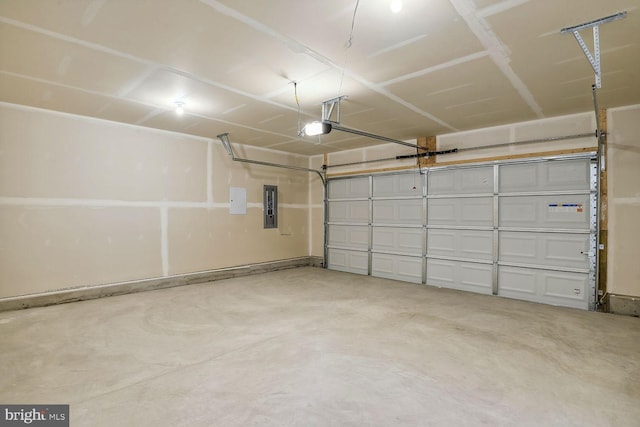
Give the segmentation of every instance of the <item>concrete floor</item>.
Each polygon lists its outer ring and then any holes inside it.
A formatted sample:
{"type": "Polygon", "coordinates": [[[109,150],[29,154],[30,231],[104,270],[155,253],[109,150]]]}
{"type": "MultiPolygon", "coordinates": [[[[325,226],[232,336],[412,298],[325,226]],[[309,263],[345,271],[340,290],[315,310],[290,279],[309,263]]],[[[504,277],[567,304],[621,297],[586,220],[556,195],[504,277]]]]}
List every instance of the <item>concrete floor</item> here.
{"type": "Polygon", "coordinates": [[[334,272],[309,267],[196,285],[0,314],[0,403],[70,403],[72,426],[421,426],[503,426],[640,426],[640,319],[573,310],[334,272]]]}

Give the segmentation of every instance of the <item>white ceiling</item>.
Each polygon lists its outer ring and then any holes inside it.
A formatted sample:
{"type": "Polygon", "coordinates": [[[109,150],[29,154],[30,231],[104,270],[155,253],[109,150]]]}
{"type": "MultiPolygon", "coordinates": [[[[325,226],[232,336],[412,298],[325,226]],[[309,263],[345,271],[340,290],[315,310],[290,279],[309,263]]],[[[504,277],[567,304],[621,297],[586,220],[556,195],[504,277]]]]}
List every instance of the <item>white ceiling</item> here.
{"type": "MultiPolygon", "coordinates": [[[[380,141],[335,131],[320,138],[298,137],[297,89],[301,122],[321,118],[321,102],[343,94],[341,122],[344,126],[403,140],[501,124],[593,110],[591,87],[594,81],[593,70],[572,34],[560,34],[560,29],[627,10],[626,18],[600,26],[603,84],[598,96],[602,108],[640,103],[640,1],[631,0],[403,0],[404,8],[395,15],[389,9],[390,0],[360,0],[354,19],[356,0],[55,0],[1,0],[0,5],[0,101],[4,101],[214,138],[219,133],[230,132],[231,141],[308,155],[373,145],[380,141]],[[173,110],[175,100],[184,100],[186,113],[178,117],[173,110]],[[346,48],[353,22],[351,48],[346,48]]],[[[581,33],[593,51],[591,30],[581,33]]]]}

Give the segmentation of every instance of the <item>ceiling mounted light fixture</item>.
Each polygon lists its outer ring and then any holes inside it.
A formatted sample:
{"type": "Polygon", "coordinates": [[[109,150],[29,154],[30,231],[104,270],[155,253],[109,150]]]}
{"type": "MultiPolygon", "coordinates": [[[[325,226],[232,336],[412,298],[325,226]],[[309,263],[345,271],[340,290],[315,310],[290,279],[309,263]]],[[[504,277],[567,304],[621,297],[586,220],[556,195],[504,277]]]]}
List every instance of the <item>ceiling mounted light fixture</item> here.
{"type": "Polygon", "coordinates": [[[390,8],[393,13],[398,13],[402,9],[403,5],[401,0],[392,0],[390,4],[390,8]]]}
{"type": "Polygon", "coordinates": [[[326,134],[330,133],[332,129],[332,125],[329,123],[318,121],[314,121],[304,126],[303,131],[304,135],[309,136],[313,136],[326,134]]]}
{"type": "Polygon", "coordinates": [[[177,115],[182,115],[184,112],[184,107],[185,103],[181,101],[176,101],[175,103],[175,107],[176,105],[175,111],[177,115]]]}

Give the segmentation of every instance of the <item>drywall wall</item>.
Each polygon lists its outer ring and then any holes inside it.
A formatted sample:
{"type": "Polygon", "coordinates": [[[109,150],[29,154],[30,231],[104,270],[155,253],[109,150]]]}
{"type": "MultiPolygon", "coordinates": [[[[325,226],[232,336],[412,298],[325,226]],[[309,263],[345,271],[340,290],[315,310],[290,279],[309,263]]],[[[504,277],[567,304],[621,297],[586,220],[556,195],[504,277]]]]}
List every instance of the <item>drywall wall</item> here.
{"type": "Polygon", "coordinates": [[[640,297],[640,236],[640,104],[623,108],[609,109],[607,116],[608,131],[607,142],[607,149],[609,237],[607,280],[609,293],[640,297]]]}
{"type": "MultiPolygon", "coordinates": [[[[68,288],[164,276],[309,255],[323,256],[323,189],[318,175],[231,162],[218,141],[0,103],[0,298],[68,288]],[[279,185],[280,211],[279,229],[262,230],[262,184],[279,185]],[[229,187],[247,187],[248,215],[228,215],[229,187]]],[[[640,154],[640,105],[609,110],[609,211],[610,219],[608,292],[640,296],[639,238],[640,154]]],[[[594,114],[587,113],[438,136],[438,149],[486,145],[594,131],[594,114]]],[[[507,155],[587,148],[595,145],[595,137],[574,140],[495,148],[438,156],[437,163],[507,155]]],[[[326,157],[329,165],[412,154],[416,150],[391,143],[331,154],[326,157]]],[[[238,156],[319,169],[324,162],[323,156],[305,157],[233,144],[238,156]]],[[[377,169],[412,168],[414,159],[328,169],[330,175],[377,169]]]]}
{"type": "MultiPolygon", "coordinates": [[[[305,256],[309,256],[309,191],[314,188],[307,173],[232,162],[218,141],[2,103],[0,107],[0,298],[44,292],[60,289],[166,276],[305,256]],[[279,228],[266,230],[262,228],[262,188],[263,184],[276,184],[279,191],[279,228]],[[247,215],[229,215],[229,187],[247,188],[247,215]]],[[[239,155],[262,160],[308,167],[308,157],[256,148],[234,145],[239,155]]]]}

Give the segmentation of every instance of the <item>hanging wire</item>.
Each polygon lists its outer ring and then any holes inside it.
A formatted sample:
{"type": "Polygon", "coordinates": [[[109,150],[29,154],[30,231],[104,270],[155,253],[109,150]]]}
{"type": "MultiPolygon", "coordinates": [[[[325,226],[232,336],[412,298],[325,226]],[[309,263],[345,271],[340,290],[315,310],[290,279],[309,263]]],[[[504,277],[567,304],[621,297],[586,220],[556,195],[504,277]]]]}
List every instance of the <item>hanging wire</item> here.
{"type": "Polygon", "coordinates": [[[352,18],[351,28],[349,38],[346,44],[346,48],[348,49],[352,46],[352,42],[354,30],[356,14],[358,9],[359,4],[359,0],[356,0],[356,3],[354,8],[354,12],[352,18]]]}
{"type": "Polygon", "coordinates": [[[294,88],[294,96],[297,107],[297,136],[301,136],[302,134],[301,119],[301,108],[297,91],[297,83],[296,81],[292,81],[289,83],[293,84],[294,88]]]}
{"type": "Polygon", "coordinates": [[[356,0],[356,1],[352,18],[351,27],[348,40],[345,44],[345,56],[343,65],[342,70],[340,82],[338,90],[337,96],[341,96],[342,89],[348,58],[349,49],[352,47],[353,41],[353,37],[357,12],[360,0],[356,0]]]}

